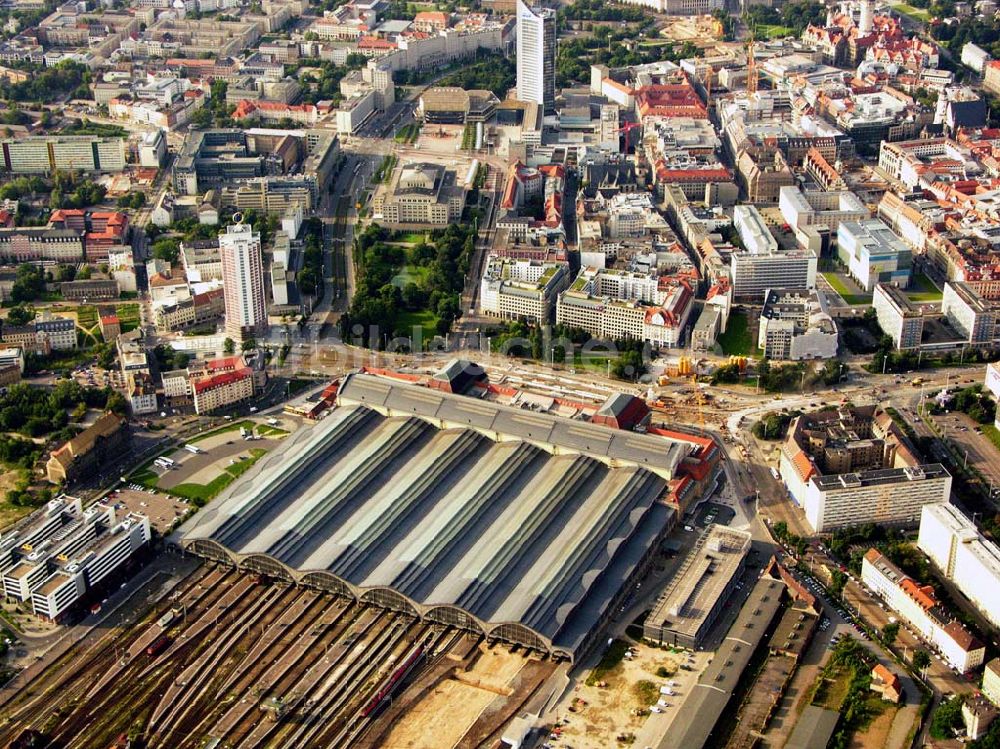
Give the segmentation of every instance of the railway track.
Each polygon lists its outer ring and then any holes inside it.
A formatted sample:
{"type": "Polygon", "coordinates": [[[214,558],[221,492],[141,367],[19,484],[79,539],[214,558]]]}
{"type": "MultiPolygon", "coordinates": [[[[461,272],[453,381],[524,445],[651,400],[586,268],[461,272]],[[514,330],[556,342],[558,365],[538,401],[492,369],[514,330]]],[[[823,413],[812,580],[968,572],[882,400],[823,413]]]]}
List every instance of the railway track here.
{"type": "MultiPolygon", "coordinates": [[[[119,640],[127,649],[137,636],[129,631],[112,631],[85,647],[82,651],[72,648],[59,658],[23,691],[27,701],[6,708],[4,717],[5,725],[0,730],[0,739],[11,742],[21,730],[28,728],[40,729],[61,706],[74,704],[84,697],[84,692],[114,663],[116,647],[119,640]],[[40,682],[45,684],[41,691],[34,692],[40,682]],[[49,674],[53,677],[50,683],[46,683],[49,674]]],[[[209,566],[202,566],[195,570],[186,580],[183,592],[189,592],[213,571],[209,566]]]]}
{"type": "MultiPolygon", "coordinates": [[[[154,621],[134,639],[128,647],[123,649],[123,657],[115,660],[101,678],[95,682],[87,695],[87,699],[92,699],[117,678],[131,660],[141,656],[149,645],[165,631],[154,621]]],[[[194,597],[189,600],[177,598],[184,601],[185,617],[205,610],[226,591],[223,581],[231,570],[212,569],[196,583],[184,592],[194,592],[194,597]]]]}
{"type": "Polygon", "coordinates": [[[336,644],[349,628],[362,626],[369,613],[349,603],[324,613],[317,624],[301,635],[289,657],[282,658],[272,663],[265,673],[259,680],[254,699],[239,701],[216,723],[209,735],[227,741],[234,746],[242,745],[245,740],[254,742],[266,740],[265,735],[277,730],[280,724],[261,723],[254,719],[263,700],[273,697],[282,699],[296,689],[307,688],[312,682],[313,673],[323,661],[319,654],[329,650],[332,645],[336,644]]]}
{"type": "MultiPolygon", "coordinates": [[[[381,666],[385,664],[410,630],[414,627],[415,621],[401,618],[377,635],[373,643],[359,652],[337,672],[333,674],[317,689],[308,713],[304,715],[290,738],[284,742],[283,746],[308,747],[324,745],[318,739],[323,734],[330,730],[336,721],[341,723],[345,720],[342,713],[351,700],[355,698],[381,666]]],[[[422,624],[423,630],[418,635],[421,639],[431,627],[422,624]]]]}
{"type": "MultiPolygon", "coordinates": [[[[208,607],[193,625],[180,633],[168,650],[148,660],[143,656],[130,660],[115,681],[125,686],[125,690],[107,688],[92,699],[88,699],[83,707],[75,710],[48,732],[57,745],[69,749],[78,745],[82,749],[97,746],[138,723],[142,725],[146,716],[150,715],[168,687],[185,665],[182,653],[198,659],[201,649],[209,645],[205,638],[192,638],[189,633],[205,619],[212,617],[212,608],[208,607]],[[130,705],[127,711],[120,709],[123,703],[130,705]]],[[[212,600],[221,600],[224,606],[232,599],[234,616],[240,616],[253,602],[253,598],[240,594],[241,581],[237,580],[217,598],[213,595],[212,600]]]]}
{"type": "MultiPolygon", "coordinates": [[[[378,622],[382,622],[390,616],[388,612],[352,607],[354,615],[326,643],[324,657],[318,657],[321,648],[316,648],[317,657],[302,669],[298,669],[300,662],[286,670],[272,688],[261,694],[260,702],[269,697],[282,699],[288,694],[288,716],[305,700],[320,680],[325,678],[332,670],[340,668],[347,654],[357,641],[364,638],[378,622]]],[[[265,722],[258,721],[249,725],[241,732],[234,731],[233,745],[242,747],[287,746],[277,740],[280,735],[292,729],[283,721],[265,722]]],[[[245,712],[243,720],[253,720],[245,712]]]]}
{"type": "Polygon", "coordinates": [[[273,618],[280,614],[285,605],[292,603],[301,591],[293,588],[270,588],[252,603],[245,614],[238,620],[234,619],[203,655],[185,669],[169,688],[152,715],[146,733],[151,734],[150,743],[162,743],[169,746],[174,729],[203,699],[211,697],[211,692],[204,688],[210,679],[219,678],[220,665],[241,640],[250,635],[253,627],[270,614],[273,618]]]}
{"type": "Polygon", "coordinates": [[[333,737],[321,736],[316,745],[333,748],[338,747],[350,747],[370,726],[377,718],[386,702],[397,692],[436,655],[439,657],[451,649],[462,635],[460,631],[454,630],[449,638],[449,628],[443,628],[438,632],[433,626],[426,637],[418,641],[406,652],[406,656],[397,661],[401,665],[391,669],[385,677],[377,683],[377,688],[371,697],[365,695],[360,706],[349,718],[345,716],[343,726],[333,737]]]}

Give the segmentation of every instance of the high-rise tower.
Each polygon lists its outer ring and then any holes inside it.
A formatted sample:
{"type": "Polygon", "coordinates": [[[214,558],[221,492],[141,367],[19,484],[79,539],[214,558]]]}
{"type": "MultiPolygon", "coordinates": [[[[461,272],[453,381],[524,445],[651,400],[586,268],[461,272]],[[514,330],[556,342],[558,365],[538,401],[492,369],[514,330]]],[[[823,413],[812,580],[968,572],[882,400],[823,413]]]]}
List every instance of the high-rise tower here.
{"type": "Polygon", "coordinates": [[[219,242],[224,288],[225,314],[225,328],[228,335],[234,338],[252,337],[266,332],[267,324],[264,289],[263,265],[260,234],[254,233],[249,224],[238,223],[227,227],[226,234],[220,235],[219,242]]]}
{"type": "Polygon", "coordinates": [[[544,112],[549,113],[554,112],[555,92],[556,30],[556,14],[554,10],[543,8],[530,8],[521,0],[517,0],[517,96],[519,100],[533,102],[543,105],[544,112]]]}

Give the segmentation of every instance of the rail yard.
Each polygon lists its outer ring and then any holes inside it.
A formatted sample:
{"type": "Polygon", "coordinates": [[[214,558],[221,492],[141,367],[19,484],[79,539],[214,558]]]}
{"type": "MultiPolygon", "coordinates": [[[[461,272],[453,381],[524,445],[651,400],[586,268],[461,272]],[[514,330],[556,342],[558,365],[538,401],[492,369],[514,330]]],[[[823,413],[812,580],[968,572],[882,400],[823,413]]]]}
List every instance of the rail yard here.
{"type": "MultiPolygon", "coordinates": [[[[4,705],[0,736],[3,746],[32,730],[47,745],[69,749],[113,746],[123,737],[140,738],[147,747],[198,748],[213,740],[226,747],[337,747],[358,745],[390,729],[391,716],[404,706],[408,689],[417,695],[432,689],[436,682],[472,668],[488,650],[481,637],[465,631],[351,601],[308,588],[290,586],[228,568],[202,565],[127,632],[114,631],[89,648],[73,647],[26,690],[4,705]]],[[[551,663],[497,646],[526,667],[517,691],[492,722],[476,721],[477,741],[490,737],[551,672],[551,663]]]]}

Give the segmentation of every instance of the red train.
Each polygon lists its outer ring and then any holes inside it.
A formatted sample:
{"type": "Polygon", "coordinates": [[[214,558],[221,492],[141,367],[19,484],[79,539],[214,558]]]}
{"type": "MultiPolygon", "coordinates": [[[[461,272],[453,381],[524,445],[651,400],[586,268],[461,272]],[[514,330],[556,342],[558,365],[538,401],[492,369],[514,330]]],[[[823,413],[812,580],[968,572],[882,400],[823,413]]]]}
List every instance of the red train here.
{"type": "Polygon", "coordinates": [[[396,668],[369,702],[362,712],[362,717],[367,718],[380,707],[383,702],[390,697],[397,686],[407,675],[423,654],[426,646],[420,645],[411,654],[401,665],[396,668]]]}
{"type": "Polygon", "coordinates": [[[154,657],[158,655],[166,649],[172,643],[172,639],[166,635],[162,635],[154,640],[146,649],[146,654],[149,656],[154,657]]]}

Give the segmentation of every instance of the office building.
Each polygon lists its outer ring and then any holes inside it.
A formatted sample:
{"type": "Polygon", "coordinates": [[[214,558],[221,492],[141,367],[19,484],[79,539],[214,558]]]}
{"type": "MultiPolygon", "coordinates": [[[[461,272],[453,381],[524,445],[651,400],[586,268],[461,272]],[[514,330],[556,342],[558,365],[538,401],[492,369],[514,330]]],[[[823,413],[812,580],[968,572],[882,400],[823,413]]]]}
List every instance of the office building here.
{"type": "Polygon", "coordinates": [[[251,225],[239,223],[227,227],[226,233],[219,236],[219,244],[224,283],[225,325],[227,334],[235,338],[252,337],[266,331],[267,323],[265,302],[263,264],[260,235],[253,232],[251,225]]]}
{"type": "Polygon", "coordinates": [[[0,348],[0,368],[15,367],[19,373],[23,374],[25,365],[23,349],[19,346],[13,346],[0,348]]]}
{"type": "Polygon", "coordinates": [[[878,217],[861,221],[845,221],[840,224],[838,232],[838,253],[840,261],[848,268],[849,273],[865,292],[872,292],[876,283],[884,283],[906,288],[909,284],[912,262],[912,251],[878,217]]]}
{"type": "Polygon", "coordinates": [[[828,359],[836,356],[838,345],[838,333],[836,325],[826,308],[825,298],[821,292],[813,290],[769,289],[765,294],[758,329],[758,346],[769,359],[784,360],[828,359]]]}
{"type": "Polygon", "coordinates": [[[845,190],[837,191],[815,190],[802,191],[798,186],[784,186],[779,188],[779,208],[785,221],[792,227],[800,229],[809,226],[820,226],[835,231],[842,221],[860,221],[871,217],[868,209],[854,193],[845,190]]]}
{"type": "Polygon", "coordinates": [[[656,643],[673,647],[697,648],[727,603],[743,570],[751,543],[751,535],[747,532],[713,524],[707,528],[682,563],[671,583],[658,598],[643,625],[643,637],[656,643]]]}
{"type": "Polygon", "coordinates": [[[128,452],[129,446],[127,420],[110,412],[102,415],[89,427],[53,452],[46,465],[48,481],[53,484],[70,483],[80,476],[91,473],[104,463],[112,464],[128,452]]]}
{"type": "Polygon", "coordinates": [[[794,250],[785,252],[769,252],[760,254],[738,251],[733,253],[731,260],[731,271],[734,296],[743,299],[753,299],[755,303],[759,302],[766,290],[772,288],[814,289],[816,285],[816,278],[818,259],[816,253],[810,250],[794,250]]]}
{"type": "Polygon", "coordinates": [[[661,285],[659,276],[612,269],[585,268],[567,290],[559,294],[556,310],[556,322],[574,328],[581,328],[602,339],[611,341],[626,338],[649,341],[656,346],[677,347],[694,305],[694,291],[685,279],[661,285]]]}
{"type": "Polygon", "coordinates": [[[512,320],[528,320],[541,323],[548,322],[556,305],[557,295],[569,284],[569,273],[568,264],[564,262],[546,262],[527,260],[513,260],[492,255],[488,258],[481,282],[480,299],[480,311],[485,314],[512,320]]]}
{"type": "Polygon", "coordinates": [[[956,507],[948,502],[946,497],[939,502],[922,507],[917,545],[931,560],[935,565],[994,626],[1000,626],[1000,596],[996,595],[1000,587],[1000,550],[995,543],[984,538],[973,523],[956,507]]]}
{"type": "Polygon", "coordinates": [[[923,308],[910,300],[903,291],[894,285],[879,283],[874,286],[872,307],[875,311],[880,328],[892,338],[897,350],[903,351],[919,349],[921,347],[925,315],[923,308]]]}
{"type": "Polygon", "coordinates": [[[517,91],[517,99],[542,105],[545,114],[554,111],[555,97],[556,26],[556,10],[544,8],[529,8],[522,0],[518,0],[516,13],[517,91]]]}
{"type": "Polygon", "coordinates": [[[908,576],[876,549],[872,548],[863,556],[861,582],[904,620],[908,626],[937,651],[948,665],[964,674],[983,664],[985,653],[985,645],[958,622],[937,600],[932,586],[919,583],[908,576]]]}

